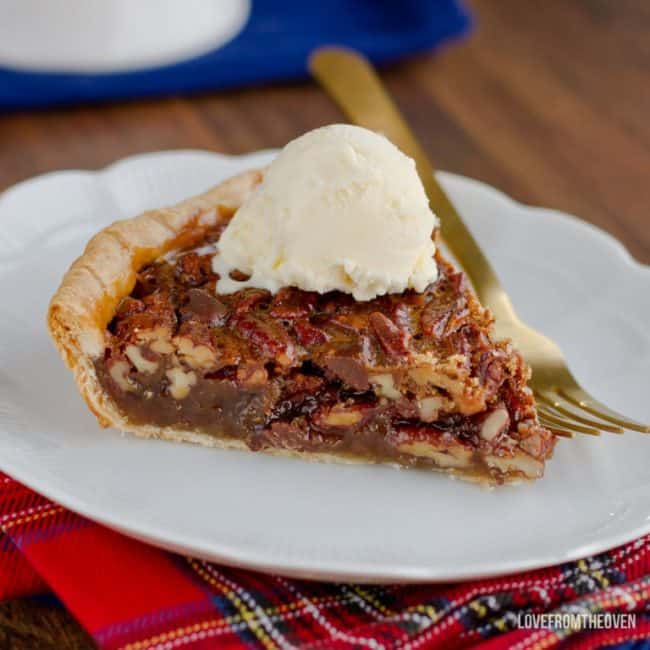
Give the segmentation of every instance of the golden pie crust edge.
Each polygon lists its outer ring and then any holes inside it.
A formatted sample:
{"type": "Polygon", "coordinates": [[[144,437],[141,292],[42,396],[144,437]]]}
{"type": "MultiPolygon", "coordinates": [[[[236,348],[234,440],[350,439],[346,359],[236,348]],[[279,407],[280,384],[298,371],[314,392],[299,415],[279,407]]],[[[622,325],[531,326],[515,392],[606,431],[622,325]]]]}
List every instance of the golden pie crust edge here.
{"type": "Polygon", "coordinates": [[[49,305],[47,319],[49,333],[67,366],[72,370],[79,391],[102,426],[110,426],[142,436],[185,440],[213,446],[244,448],[244,444],[239,441],[221,441],[204,434],[174,431],[151,425],[135,426],[126,420],[103,390],[97,377],[93,362],[104,353],[106,327],[112,319],[121,300],[132,292],[139,269],[170,251],[198,243],[209,229],[236,210],[262,180],[262,170],[251,170],[230,178],[204,193],[188,199],[172,207],[151,210],[133,218],[117,221],[97,233],[88,243],[82,255],[70,266],[49,305]]]}

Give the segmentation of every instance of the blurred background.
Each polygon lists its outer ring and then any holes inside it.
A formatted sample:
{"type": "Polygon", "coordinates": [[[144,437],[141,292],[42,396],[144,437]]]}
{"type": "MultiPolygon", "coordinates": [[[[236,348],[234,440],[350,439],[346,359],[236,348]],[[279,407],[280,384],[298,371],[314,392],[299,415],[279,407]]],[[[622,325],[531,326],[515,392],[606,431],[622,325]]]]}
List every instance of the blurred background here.
{"type": "Polygon", "coordinates": [[[650,230],[648,223],[650,152],[650,2],[643,0],[330,0],[309,3],[287,0],[0,0],[0,189],[39,173],[61,168],[96,168],[137,152],[178,148],[202,148],[232,153],[279,146],[306,130],[343,119],[336,107],[306,76],[306,56],[316,45],[336,43],[356,47],[381,64],[385,80],[437,167],[481,179],[525,202],[559,208],[591,221],[620,238],[640,262],[650,262],[650,230]]]}
{"type": "MultiPolygon", "coordinates": [[[[339,110],[306,75],[306,56],[317,45],[336,43],[358,48],[380,64],[386,83],[437,167],[483,180],[523,202],[557,208],[578,215],[615,235],[641,263],[650,263],[650,0],[324,0],[320,2],[281,0],[0,0],[0,191],[31,176],[61,168],[99,168],[126,156],[164,149],[207,149],[234,154],[282,145],[307,130],[343,119],[339,110]]],[[[0,605],[0,647],[88,647],[84,634],[64,612],[49,601],[12,602],[0,605]]]]}

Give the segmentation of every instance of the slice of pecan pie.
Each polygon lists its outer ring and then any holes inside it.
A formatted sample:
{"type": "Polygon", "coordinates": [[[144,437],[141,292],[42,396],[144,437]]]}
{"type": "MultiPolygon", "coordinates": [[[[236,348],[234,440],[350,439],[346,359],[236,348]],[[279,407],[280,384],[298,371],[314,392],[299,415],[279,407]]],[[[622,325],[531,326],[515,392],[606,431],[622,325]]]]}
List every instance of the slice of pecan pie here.
{"type": "Polygon", "coordinates": [[[143,436],[195,442],[216,447],[256,450],[317,460],[382,463],[442,470],[466,479],[492,484],[542,477],[545,460],[551,456],[556,438],[537,421],[533,397],[527,385],[529,369],[508,342],[492,340],[492,316],[479,304],[460,273],[437,252],[438,279],[422,293],[408,291],[359,302],[339,291],[320,294],[287,287],[275,293],[249,287],[227,295],[216,294],[212,260],[216,242],[232,214],[262,178],[261,172],[250,172],[233,178],[210,191],[170,209],[148,212],[134,219],[117,222],[94,237],[66,275],[49,308],[49,328],[82,393],[100,423],[143,436]]]}

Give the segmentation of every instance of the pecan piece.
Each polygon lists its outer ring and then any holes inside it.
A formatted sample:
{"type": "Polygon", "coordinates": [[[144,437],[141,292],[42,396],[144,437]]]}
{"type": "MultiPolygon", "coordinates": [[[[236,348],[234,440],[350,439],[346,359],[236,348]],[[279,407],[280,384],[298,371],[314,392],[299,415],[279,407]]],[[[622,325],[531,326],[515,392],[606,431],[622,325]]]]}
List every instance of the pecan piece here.
{"type": "Polygon", "coordinates": [[[189,287],[196,287],[201,285],[208,281],[214,275],[211,266],[211,257],[208,255],[201,256],[195,252],[190,252],[181,256],[177,259],[175,271],[176,276],[180,282],[189,287]]]}
{"type": "Polygon", "coordinates": [[[282,366],[290,366],[295,357],[295,350],[293,344],[284,330],[278,327],[274,328],[247,314],[234,317],[232,323],[238,332],[252,343],[267,359],[275,361],[282,366]]]}
{"type": "Polygon", "coordinates": [[[188,334],[181,334],[173,338],[173,343],[176,347],[179,357],[192,368],[204,370],[212,368],[217,365],[217,354],[213,347],[197,340],[188,334]]]}
{"type": "Polygon", "coordinates": [[[392,402],[392,408],[399,417],[408,420],[415,420],[419,418],[420,414],[420,410],[417,404],[407,398],[401,397],[392,402]]]}
{"type": "Polygon", "coordinates": [[[136,390],[136,385],[132,378],[129,376],[130,368],[128,361],[121,359],[108,361],[109,376],[122,391],[129,392],[136,390]]]}
{"type": "Polygon", "coordinates": [[[479,434],[482,439],[488,442],[492,442],[500,435],[509,428],[510,422],[510,418],[506,409],[502,407],[493,410],[485,416],[482,422],[479,434]]]}
{"type": "Polygon", "coordinates": [[[552,452],[555,442],[555,438],[551,435],[549,435],[549,431],[531,419],[517,424],[517,431],[520,437],[519,447],[531,455],[539,459],[547,458],[552,452]]]}
{"type": "Polygon", "coordinates": [[[327,333],[311,324],[306,319],[295,320],[293,327],[296,338],[301,345],[308,346],[322,345],[328,341],[330,337],[327,333]]]}
{"type": "Polygon", "coordinates": [[[173,305],[168,293],[164,292],[158,292],[144,297],[142,301],[143,307],[141,311],[132,312],[126,317],[116,319],[115,328],[115,335],[125,341],[140,341],[150,337],[146,332],[159,331],[172,332],[176,324],[176,317],[173,305]]]}
{"type": "Polygon", "coordinates": [[[399,451],[416,457],[429,459],[433,461],[436,466],[445,469],[469,469],[472,465],[472,450],[458,444],[450,446],[438,443],[429,443],[421,441],[416,441],[403,444],[397,447],[399,451]]]}
{"type": "Polygon", "coordinates": [[[536,479],[543,476],[544,468],[543,462],[533,457],[521,450],[516,450],[510,454],[506,454],[500,455],[496,453],[486,456],[484,460],[489,467],[498,471],[503,475],[517,474],[521,474],[527,478],[536,479]]]}
{"type": "Polygon", "coordinates": [[[317,292],[312,292],[302,291],[293,287],[287,287],[279,290],[275,296],[271,305],[270,314],[276,318],[290,320],[308,316],[314,311],[318,296],[317,292]]]}
{"type": "Polygon", "coordinates": [[[396,447],[399,451],[416,457],[430,459],[439,467],[447,469],[471,468],[473,451],[470,446],[457,439],[451,441],[446,439],[435,428],[412,426],[404,426],[399,428],[388,437],[387,441],[396,447]]]}
{"type": "Polygon", "coordinates": [[[439,339],[449,335],[456,331],[466,323],[469,313],[466,296],[465,278],[463,273],[458,272],[442,278],[436,285],[431,298],[425,305],[420,316],[420,326],[423,333],[428,336],[432,336],[439,339]]]}
{"type": "Polygon", "coordinates": [[[395,386],[393,375],[390,373],[380,373],[378,374],[373,374],[370,380],[378,396],[385,397],[392,400],[397,400],[403,396],[395,386]]]}
{"type": "Polygon", "coordinates": [[[185,371],[179,366],[175,366],[166,371],[167,378],[169,381],[169,392],[175,400],[181,400],[188,396],[191,388],[197,381],[197,377],[195,371],[185,371]]]}
{"type": "Polygon", "coordinates": [[[154,358],[158,355],[153,355],[145,349],[143,349],[138,346],[132,344],[126,345],[125,354],[129,360],[135,367],[138,372],[145,374],[153,374],[158,368],[158,361],[154,358]]]}
{"type": "Polygon", "coordinates": [[[423,309],[420,318],[420,326],[424,334],[428,336],[432,336],[438,339],[442,338],[460,329],[465,323],[469,313],[464,296],[460,296],[455,300],[451,302],[445,302],[439,303],[434,300],[430,301],[423,309]]]}
{"type": "Polygon", "coordinates": [[[498,351],[490,350],[481,353],[477,369],[477,374],[480,382],[489,394],[494,394],[505,380],[506,376],[506,370],[504,362],[504,355],[498,351]]]}
{"type": "Polygon", "coordinates": [[[319,429],[324,431],[349,430],[355,430],[361,427],[373,413],[374,409],[366,405],[358,404],[347,405],[338,403],[329,408],[323,407],[312,416],[312,423],[319,429]]]}
{"type": "Polygon", "coordinates": [[[380,312],[372,312],[369,317],[369,321],[370,329],[378,340],[384,350],[389,356],[397,358],[408,355],[408,349],[409,333],[404,327],[400,328],[392,321],[380,312]]]}
{"type": "Polygon", "coordinates": [[[251,288],[252,289],[244,289],[236,293],[236,299],[233,306],[235,313],[239,315],[247,313],[253,310],[259,304],[269,300],[271,294],[268,290],[251,288]]]}
{"type": "Polygon", "coordinates": [[[325,383],[324,378],[313,375],[306,375],[301,372],[294,372],[285,378],[285,394],[292,399],[297,395],[313,395],[321,389],[325,383]]]}
{"type": "Polygon", "coordinates": [[[129,297],[124,297],[120,303],[115,315],[115,319],[126,319],[145,310],[145,306],[143,301],[129,297]]]}
{"type": "Polygon", "coordinates": [[[136,344],[148,346],[154,352],[158,354],[168,354],[173,352],[174,348],[171,342],[171,331],[169,327],[164,326],[160,326],[152,329],[146,329],[138,331],[135,337],[136,344]]]}
{"type": "Polygon", "coordinates": [[[419,417],[424,422],[434,422],[438,417],[441,409],[445,404],[445,400],[440,396],[433,395],[422,398],[418,403],[419,417]]]}
{"type": "Polygon", "coordinates": [[[268,379],[268,374],[263,364],[253,362],[241,365],[237,368],[236,375],[237,380],[240,385],[247,387],[261,386],[267,383],[268,379]]]}

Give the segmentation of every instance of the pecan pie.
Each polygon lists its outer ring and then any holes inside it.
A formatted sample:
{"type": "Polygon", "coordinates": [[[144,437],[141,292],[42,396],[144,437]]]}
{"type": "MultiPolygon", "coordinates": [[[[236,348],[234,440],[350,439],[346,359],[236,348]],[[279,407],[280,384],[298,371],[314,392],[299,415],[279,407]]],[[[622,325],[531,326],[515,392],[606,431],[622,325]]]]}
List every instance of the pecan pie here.
{"type": "Polygon", "coordinates": [[[492,340],[492,316],[478,302],[463,277],[437,251],[438,279],[420,294],[410,290],[360,302],[338,291],[321,294],[288,287],[275,293],[248,287],[226,295],[218,294],[212,261],[218,239],[232,214],[262,178],[261,172],[248,172],[171,209],[154,211],[114,224],[95,236],[67,273],[49,308],[49,327],[56,344],[73,372],[79,389],[101,424],[144,436],[195,442],[211,446],[262,451],[326,461],[377,462],[442,470],[463,478],[490,484],[539,478],[556,442],[553,434],[538,423],[531,391],[527,386],[530,371],[509,342],[492,340]]]}

